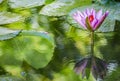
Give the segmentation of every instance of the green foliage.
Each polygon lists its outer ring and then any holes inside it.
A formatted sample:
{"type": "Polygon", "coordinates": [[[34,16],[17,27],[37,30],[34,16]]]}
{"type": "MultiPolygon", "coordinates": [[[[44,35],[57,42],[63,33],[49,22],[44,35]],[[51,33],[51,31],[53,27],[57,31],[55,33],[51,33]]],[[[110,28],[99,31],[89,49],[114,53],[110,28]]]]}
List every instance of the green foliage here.
{"type": "MultiPolygon", "coordinates": [[[[99,32],[110,32],[108,33],[96,33],[95,36],[95,55],[100,58],[103,58],[108,61],[115,60],[119,63],[120,63],[119,44],[120,44],[119,39],[120,38],[119,34],[120,26],[118,22],[120,21],[120,3],[113,3],[97,4],[90,5],[92,0],[0,0],[0,75],[3,75],[0,77],[0,81],[96,81],[95,80],[91,75],[87,75],[88,80],[86,78],[82,80],[81,75],[76,75],[73,71],[74,63],[83,57],[89,54],[90,52],[89,48],[90,48],[89,32],[82,30],[81,30],[77,28],[82,28],[73,20],[72,15],[76,10],[83,10],[86,8],[94,8],[98,10],[102,8],[104,12],[105,11],[107,10],[111,13],[109,15],[98,31],[99,32]]],[[[119,75],[119,71],[117,74],[118,69],[116,72],[106,78],[114,77],[115,75],[119,75]]],[[[86,72],[88,74],[90,73],[89,68],[88,68],[86,72]]],[[[111,79],[111,81],[114,81],[114,79],[111,79]]],[[[109,1],[112,2],[112,0],[109,1]]]]}

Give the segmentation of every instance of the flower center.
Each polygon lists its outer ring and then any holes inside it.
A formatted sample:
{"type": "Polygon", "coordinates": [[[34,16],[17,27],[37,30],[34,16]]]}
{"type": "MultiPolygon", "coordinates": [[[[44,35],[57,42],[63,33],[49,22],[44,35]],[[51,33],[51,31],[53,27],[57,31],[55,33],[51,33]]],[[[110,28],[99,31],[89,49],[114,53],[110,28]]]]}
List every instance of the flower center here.
{"type": "Polygon", "coordinates": [[[92,15],[91,16],[90,14],[89,19],[91,23],[94,19],[94,16],[92,15]]]}

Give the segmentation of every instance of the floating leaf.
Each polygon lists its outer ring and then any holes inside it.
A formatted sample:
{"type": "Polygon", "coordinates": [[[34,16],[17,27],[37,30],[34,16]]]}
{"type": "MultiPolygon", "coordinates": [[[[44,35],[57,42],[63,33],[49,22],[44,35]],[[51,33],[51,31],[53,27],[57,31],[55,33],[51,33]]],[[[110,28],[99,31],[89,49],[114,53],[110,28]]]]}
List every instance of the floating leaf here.
{"type": "Polygon", "coordinates": [[[45,0],[9,0],[9,4],[11,8],[29,8],[37,6],[40,6],[44,4],[45,2],[45,0]]]}
{"type": "Polygon", "coordinates": [[[85,6],[73,9],[69,14],[68,18],[68,22],[75,27],[82,28],[73,18],[72,16],[73,14],[74,13],[79,10],[80,11],[82,11],[88,8],[96,8],[94,9],[98,10],[102,9],[104,11],[102,12],[109,11],[109,15],[108,16],[105,20],[101,26],[97,31],[98,32],[109,32],[114,31],[115,21],[116,20],[120,20],[120,7],[119,9],[120,5],[119,3],[116,3],[116,4],[104,6],[96,5],[98,4],[95,5],[85,6]]]}
{"type": "Polygon", "coordinates": [[[9,12],[0,12],[0,25],[12,23],[18,21],[22,19],[23,18],[19,15],[9,12]]]}
{"type": "MultiPolygon", "coordinates": [[[[1,50],[0,55],[1,55],[0,57],[1,61],[0,59],[0,64],[4,66],[9,65],[15,65],[20,66],[24,60],[29,64],[35,68],[37,69],[40,68],[45,67],[51,59],[52,58],[55,45],[54,44],[54,40],[52,36],[48,33],[43,31],[31,31],[23,30],[18,37],[12,40],[6,41],[1,41],[0,44],[1,48],[0,49],[1,50]],[[7,60],[12,59],[9,61],[7,60]]],[[[0,33],[3,34],[3,33],[5,34],[7,33],[9,35],[12,31],[12,33],[17,31],[11,30],[6,29],[7,32],[3,32],[2,33],[2,29],[0,33]]],[[[6,30],[4,29],[3,29],[4,31],[6,30]]]]}
{"type": "Polygon", "coordinates": [[[26,36],[39,36],[37,37],[31,38],[33,39],[29,38],[31,39],[27,38],[30,40],[34,39],[33,40],[35,41],[33,42],[27,42],[29,43],[28,48],[27,46],[25,50],[29,50],[30,51],[26,51],[25,56],[25,58],[24,59],[31,65],[35,68],[37,68],[35,69],[41,68],[47,65],[48,63],[51,59],[53,54],[54,46],[54,41],[52,37],[46,32],[36,31],[22,31],[21,35],[26,36]]]}
{"type": "Polygon", "coordinates": [[[18,36],[21,30],[12,30],[2,27],[0,27],[0,40],[5,40],[13,38],[17,36],[17,34],[18,36]]]}
{"type": "Polygon", "coordinates": [[[53,44],[54,44],[54,39],[50,36],[48,32],[41,31],[37,31],[31,30],[32,31],[23,30],[21,34],[21,35],[26,36],[39,36],[46,39],[53,44]]]}
{"type": "Polygon", "coordinates": [[[40,14],[51,16],[60,16],[65,15],[72,9],[76,7],[84,4],[85,6],[85,4],[89,4],[90,2],[90,0],[85,1],[79,0],[55,0],[55,1],[50,4],[49,4],[42,8],[42,11],[41,9],[40,14]],[[80,3],[81,3],[81,4],[80,5],[80,3]]]}

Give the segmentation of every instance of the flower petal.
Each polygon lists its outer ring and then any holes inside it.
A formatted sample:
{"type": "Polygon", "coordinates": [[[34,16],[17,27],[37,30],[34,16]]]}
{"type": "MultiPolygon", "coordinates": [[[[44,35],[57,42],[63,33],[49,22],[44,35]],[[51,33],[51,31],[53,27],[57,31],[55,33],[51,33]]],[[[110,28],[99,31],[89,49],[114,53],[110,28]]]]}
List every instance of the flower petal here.
{"type": "Polygon", "coordinates": [[[102,16],[102,9],[98,11],[96,15],[96,18],[99,20],[102,16]]]}
{"type": "Polygon", "coordinates": [[[74,19],[78,19],[81,20],[82,18],[79,13],[74,13],[73,16],[74,19]]]}
{"type": "Polygon", "coordinates": [[[76,21],[82,26],[86,29],[85,21],[83,17],[82,19],[83,14],[82,16],[80,12],[76,12],[78,13],[74,13],[73,16],[74,20],[76,21]]]}
{"type": "Polygon", "coordinates": [[[75,19],[78,23],[86,29],[86,25],[85,25],[84,21],[77,19],[75,19]]]}
{"type": "Polygon", "coordinates": [[[106,11],[103,16],[99,19],[97,24],[96,24],[94,29],[96,29],[94,30],[98,29],[105,19],[108,15],[109,13],[110,12],[106,11]]]}
{"type": "Polygon", "coordinates": [[[94,19],[91,23],[91,25],[94,31],[94,29],[96,24],[97,24],[98,21],[95,17],[94,19]]]}
{"type": "Polygon", "coordinates": [[[84,10],[83,15],[84,13],[84,17],[86,20],[87,14],[84,10]]]}
{"type": "Polygon", "coordinates": [[[86,12],[87,16],[91,15],[90,9],[86,9],[86,12]]]}
{"type": "Polygon", "coordinates": [[[79,11],[77,11],[77,15],[78,14],[83,18],[84,18],[84,14],[83,14],[79,11]]]}
{"type": "Polygon", "coordinates": [[[96,18],[96,13],[94,9],[91,9],[91,15],[95,16],[93,17],[96,18]]]}

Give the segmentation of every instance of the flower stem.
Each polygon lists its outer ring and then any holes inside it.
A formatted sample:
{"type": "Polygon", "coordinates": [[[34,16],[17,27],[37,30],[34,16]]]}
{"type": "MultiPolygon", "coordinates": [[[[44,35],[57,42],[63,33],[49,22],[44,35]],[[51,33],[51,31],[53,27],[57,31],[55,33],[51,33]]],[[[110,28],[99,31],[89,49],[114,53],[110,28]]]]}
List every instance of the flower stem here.
{"type": "Polygon", "coordinates": [[[94,56],[94,31],[91,31],[90,35],[91,33],[91,56],[94,56]]]}

